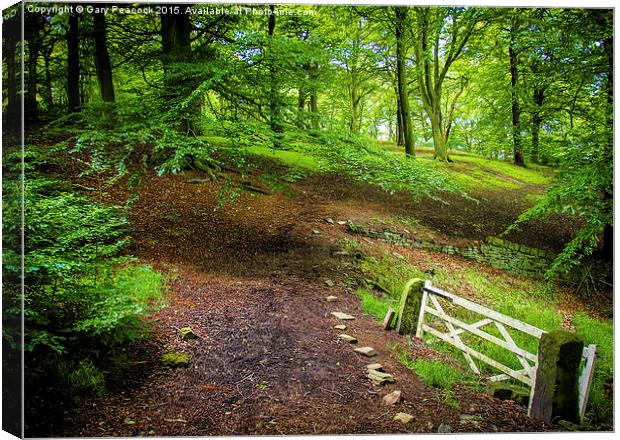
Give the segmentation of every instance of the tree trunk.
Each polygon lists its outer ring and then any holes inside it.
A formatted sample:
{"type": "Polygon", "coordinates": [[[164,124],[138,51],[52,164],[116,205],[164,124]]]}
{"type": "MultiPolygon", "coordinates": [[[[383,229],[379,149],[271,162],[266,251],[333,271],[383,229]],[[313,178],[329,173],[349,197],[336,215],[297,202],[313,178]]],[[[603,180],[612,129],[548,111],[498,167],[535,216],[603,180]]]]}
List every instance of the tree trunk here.
{"type": "MultiPolygon", "coordinates": [[[[270,114],[270,126],[272,131],[277,135],[283,131],[281,121],[278,84],[277,77],[277,69],[275,65],[276,60],[274,53],[273,40],[276,24],[275,7],[272,3],[269,7],[271,12],[268,18],[269,56],[270,88],[269,104],[270,114]]],[[[276,144],[280,142],[277,139],[276,144]]]]}
{"type": "Polygon", "coordinates": [[[513,140],[514,164],[520,166],[524,167],[525,165],[523,158],[521,140],[520,114],[521,112],[517,93],[518,77],[518,65],[517,54],[512,45],[509,45],[510,69],[511,76],[512,124],[513,140]]]}
{"type": "Polygon", "coordinates": [[[39,48],[38,37],[32,37],[28,41],[28,80],[26,88],[25,103],[25,119],[32,122],[38,121],[38,108],[36,96],[37,94],[37,63],[39,48]]]}
{"type": "Polygon", "coordinates": [[[299,88],[298,91],[298,111],[297,116],[298,114],[297,124],[298,128],[302,129],[305,128],[305,110],[306,98],[306,94],[303,89],[299,88]]]}
{"type": "Polygon", "coordinates": [[[43,52],[44,67],[45,79],[45,90],[43,96],[45,102],[46,108],[48,112],[54,107],[53,96],[52,78],[51,71],[51,54],[53,50],[53,45],[48,49],[43,52]]]}
{"type": "Polygon", "coordinates": [[[175,78],[175,73],[171,67],[173,64],[186,62],[190,60],[191,56],[191,42],[190,38],[191,28],[188,14],[161,14],[161,31],[163,51],[162,61],[164,70],[164,82],[166,87],[173,89],[171,92],[176,92],[175,89],[179,82],[179,78],[175,78]]]}
{"type": "Polygon", "coordinates": [[[536,87],[533,92],[533,101],[535,108],[531,115],[532,126],[531,141],[532,139],[531,153],[530,157],[533,162],[537,164],[541,163],[539,147],[539,134],[542,121],[540,110],[544,101],[544,90],[540,87],[536,87]]]}
{"type": "MultiPolygon", "coordinates": [[[[540,127],[542,123],[541,111],[545,96],[545,89],[538,83],[534,86],[532,99],[534,108],[531,115],[531,144],[530,159],[533,163],[540,164],[541,162],[539,147],[539,139],[540,127]]],[[[532,63],[531,68],[532,74],[537,82],[540,73],[538,60],[535,58],[532,63]]]]}
{"type": "Polygon", "coordinates": [[[450,162],[453,161],[449,158],[447,144],[447,140],[442,125],[442,117],[441,110],[436,108],[432,108],[429,113],[429,116],[431,120],[431,126],[433,138],[434,152],[434,159],[446,162],[450,162]]]}
{"type": "Polygon", "coordinates": [[[16,63],[17,39],[11,37],[17,37],[19,36],[9,29],[4,29],[3,42],[3,55],[6,61],[7,73],[7,79],[6,83],[7,93],[7,119],[12,121],[20,119],[20,105],[21,103],[18,97],[18,88],[16,68],[20,63],[16,63]]]}
{"type": "Polygon", "coordinates": [[[358,95],[357,72],[354,66],[351,71],[351,83],[349,91],[350,93],[350,109],[351,113],[350,118],[350,129],[351,133],[358,134],[360,130],[359,123],[359,105],[360,99],[358,95]]]}
{"type": "Polygon", "coordinates": [[[402,129],[404,141],[405,152],[406,156],[415,156],[412,130],[407,87],[407,78],[405,66],[404,29],[406,29],[407,13],[407,9],[402,7],[395,7],[394,9],[396,16],[396,25],[395,29],[396,43],[397,79],[402,122],[402,129]]]}
{"type": "MultiPolygon", "coordinates": [[[[187,77],[183,69],[191,60],[192,56],[191,47],[191,25],[188,14],[177,14],[170,13],[161,15],[162,59],[164,78],[164,90],[163,94],[164,110],[169,110],[179,103],[181,99],[188,96],[197,84],[194,78],[187,77]]],[[[178,121],[174,124],[178,130],[188,133],[195,133],[197,128],[193,123],[193,116],[200,111],[195,104],[188,108],[179,110],[178,121]]]]}
{"type": "Polygon", "coordinates": [[[79,15],[72,13],[69,16],[69,28],[66,36],[68,52],[67,90],[68,107],[70,112],[77,112],[80,108],[80,92],[79,88],[80,82],[80,69],[79,46],[79,15]]]}
{"type": "Polygon", "coordinates": [[[24,113],[25,119],[32,122],[38,121],[39,117],[37,98],[38,72],[37,68],[39,55],[41,46],[41,37],[40,33],[43,26],[42,16],[40,14],[26,13],[25,18],[26,33],[25,37],[26,39],[28,52],[27,75],[25,79],[24,113]]]}
{"type": "Polygon", "coordinates": [[[397,121],[396,128],[397,126],[396,140],[397,146],[404,146],[405,142],[404,141],[403,129],[402,118],[402,112],[401,108],[399,92],[398,91],[398,87],[396,87],[397,107],[397,121]]]}
{"type": "Polygon", "coordinates": [[[106,23],[104,14],[95,12],[93,15],[94,24],[95,58],[95,62],[101,97],[104,102],[115,102],[115,97],[113,79],[110,59],[107,46],[106,23]]]}
{"type": "Polygon", "coordinates": [[[311,120],[312,128],[314,129],[318,129],[319,127],[318,112],[318,100],[316,92],[312,92],[310,96],[310,110],[312,119],[311,120]]]}

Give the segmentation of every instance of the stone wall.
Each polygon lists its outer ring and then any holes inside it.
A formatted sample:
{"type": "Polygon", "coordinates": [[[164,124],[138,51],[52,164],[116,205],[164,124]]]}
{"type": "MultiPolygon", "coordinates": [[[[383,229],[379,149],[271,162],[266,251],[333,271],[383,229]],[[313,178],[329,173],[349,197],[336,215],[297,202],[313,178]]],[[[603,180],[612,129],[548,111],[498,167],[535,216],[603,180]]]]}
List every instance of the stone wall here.
{"type": "Polygon", "coordinates": [[[348,227],[350,232],[362,235],[392,244],[400,246],[424,249],[460,256],[518,275],[542,279],[555,257],[555,254],[538,249],[525,246],[495,237],[488,237],[483,241],[475,241],[461,247],[429,241],[420,240],[409,234],[385,228],[379,231],[360,225],[349,223],[348,227]]]}

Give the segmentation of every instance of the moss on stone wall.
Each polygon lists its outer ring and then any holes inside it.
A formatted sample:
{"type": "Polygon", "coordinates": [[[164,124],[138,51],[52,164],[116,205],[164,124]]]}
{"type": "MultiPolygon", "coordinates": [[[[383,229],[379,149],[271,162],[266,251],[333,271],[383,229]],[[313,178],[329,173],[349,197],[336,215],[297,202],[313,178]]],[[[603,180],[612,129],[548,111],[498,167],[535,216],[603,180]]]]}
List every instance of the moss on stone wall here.
{"type": "Polygon", "coordinates": [[[349,231],[392,244],[400,246],[426,249],[451,255],[457,255],[483,263],[495,268],[504,270],[510,273],[540,279],[544,278],[544,273],[548,270],[555,255],[549,252],[490,236],[482,242],[474,242],[462,247],[428,241],[418,240],[406,233],[387,229],[377,231],[362,225],[349,224],[349,231]]]}

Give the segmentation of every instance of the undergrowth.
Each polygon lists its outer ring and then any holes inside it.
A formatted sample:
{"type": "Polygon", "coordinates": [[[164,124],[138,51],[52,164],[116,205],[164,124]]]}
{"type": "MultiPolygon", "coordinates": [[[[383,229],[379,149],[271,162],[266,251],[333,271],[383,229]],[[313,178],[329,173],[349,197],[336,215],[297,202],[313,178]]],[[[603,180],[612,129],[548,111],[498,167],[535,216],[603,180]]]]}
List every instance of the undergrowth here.
{"type": "MultiPolygon", "coordinates": [[[[129,242],[128,234],[130,227],[123,208],[99,203],[76,193],[70,184],[44,175],[41,171],[46,165],[45,157],[32,151],[26,151],[23,213],[25,221],[24,286],[23,297],[18,288],[20,284],[20,243],[19,236],[21,205],[3,197],[4,224],[3,282],[4,318],[9,320],[21,314],[20,299],[23,299],[25,361],[27,366],[26,383],[32,384],[40,380],[62,384],[73,392],[101,394],[104,388],[104,368],[111,353],[123,344],[141,337],[146,332],[142,317],[162,305],[162,274],[130,257],[121,255],[129,242]]],[[[20,168],[19,154],[4,156],[3,168],[10,173],[20,168]]],[[[18,181],[7,179],[3,181],[4,194],[16,194],[18,181]]],[[[6,342],[15,348],[20,342],[6,331],[3,336],[6,342]]]]}

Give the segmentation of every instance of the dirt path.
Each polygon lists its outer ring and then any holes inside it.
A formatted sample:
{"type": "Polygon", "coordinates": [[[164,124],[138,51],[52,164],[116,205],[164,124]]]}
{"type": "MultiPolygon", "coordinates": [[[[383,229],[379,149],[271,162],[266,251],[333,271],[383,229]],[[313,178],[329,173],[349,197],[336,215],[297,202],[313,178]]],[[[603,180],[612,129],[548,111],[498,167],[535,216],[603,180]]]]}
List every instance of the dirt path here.
{"type": "MultiPolygon", "coordinates": [[[[82,398],[65,416],[55,435],[74,436],[194,435],[435,432],[442,423],[458,432],[529,431],[545,429],[526,418],[525,408],[462,388],[455,391],[461,407],[448,407],[439,391],[425,385],[399,362],[394,350],[408,350],[414,358],[435,355],[420,344],[408,348],[403,339],[362,313],[357,298],[341,285],[346,276],[333,252],[339,249],[338,239],[344,235],[344,226],[324,222],[326,216],[342,219],[346,212],[336,212],[336,207],[362,209],[366,203],[363,197],[344,203],[333,203],[339,197],[331,192],[332,200],[308,196],[303,185],[297,187],[297,196],[243,194],[237,203],[214,213],[218,183],[194,185],[183,182],[189,175],[158,178],[150,174],[142,186],[140,198],[131,213],[134,228],[132,253],[162,270],[176,274],[167,297],[169,305],[150,316],[154,337],[128,348],[130,366],[124,374],[115,378],[103,398],[82,398]],[[338,339],[334,325],[340,323],[330,313],[337,310],[353,314],[357,319],[347,322],[347,333],[359,338],[358,345],[373,346],[380,354],[371,360],[354,352],[351,345],[338,339]],[[396,378],[396,383],[376,387],[366,376],[366,364],[377,360],[396,378]],[[189,368],[171,369],[160,366],[159,355],[169,351],[186,351],[191,357],[189,368]],[[402,390],[403,402],[392,407],[384,403],[381,397],[395,389],[402,390]],[[200,338],[182,342],[178,336],[178,328],[190,325],[200,338]],[[397,411],[415,416],[408,426],[392,420],[397,411]],[[327,302],[328,294],[338,296],[338,302],[327,302]],[[326,278],[335,281],[335,287],[325,285],[326,278]]],[[[109,196],[119,202],[128,196],[122,189],[109,196]]]]}

